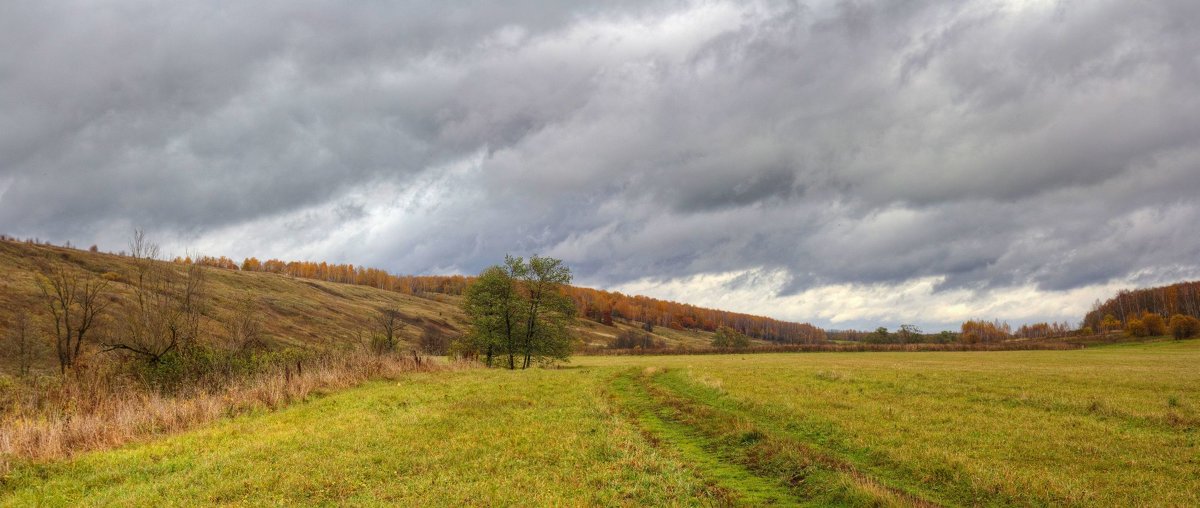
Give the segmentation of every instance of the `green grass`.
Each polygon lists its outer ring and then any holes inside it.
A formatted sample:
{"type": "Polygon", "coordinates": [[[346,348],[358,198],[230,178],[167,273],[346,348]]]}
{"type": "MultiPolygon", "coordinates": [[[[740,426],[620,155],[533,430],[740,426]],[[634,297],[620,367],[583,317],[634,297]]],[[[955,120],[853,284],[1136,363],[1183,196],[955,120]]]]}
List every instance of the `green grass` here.
{"type": "Polygon", "coordinates": [[[5,482],[3,505],[188,505],[214,503],[258,505],[339,504],[431,506],[484,505],[585,505],[685,503],[705,496],[705,485],[678,461],[651,446],[629,422],[611,412],[596,389],[603,385],[598,369],[565,369],[522,372],[482,371],[436,375],[414,375],[397,382],[373,384],[272,413],[240,417],[199,431],[110,452],[87,454],[74,461],[20,469],[5,482]]]}
{"type": "Polygon", "coordinates": [[[59,462],[20,466],[0,486],[0,505],[190,505],[200,503],[292,505],[348,504],[363,505],[961,505],[1196,506],[1200,498],[1200,341],[1159,342],[1084,350],[970,353],[858,353],[578,358],[570,368],[514,372],[482,369],[444,374],[418,374],[341,392],[275,412],[244,415],[197,431],[59,462]]]}

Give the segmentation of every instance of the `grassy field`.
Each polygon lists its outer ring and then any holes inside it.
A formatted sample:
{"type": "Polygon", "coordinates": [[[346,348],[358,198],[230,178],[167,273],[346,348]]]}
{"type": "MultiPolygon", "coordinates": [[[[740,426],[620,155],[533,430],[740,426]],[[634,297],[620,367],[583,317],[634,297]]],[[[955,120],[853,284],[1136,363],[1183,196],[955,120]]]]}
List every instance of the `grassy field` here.
{"type": "Polygon", "coordinates": [[[1196,506],[1200,502],[1200,340],[1106,347],[1087,350],[971,353],[839,353],[665,357],[579,357],[567,368],[515,372],[480,369],[438,374],[414,374],[329,395],[278,411],[237,417],[200,430],[65,461],[18,466],[0,485],[0,505],[187,505],[194,504],[615,505],[1105,505],[1196,506]]]}

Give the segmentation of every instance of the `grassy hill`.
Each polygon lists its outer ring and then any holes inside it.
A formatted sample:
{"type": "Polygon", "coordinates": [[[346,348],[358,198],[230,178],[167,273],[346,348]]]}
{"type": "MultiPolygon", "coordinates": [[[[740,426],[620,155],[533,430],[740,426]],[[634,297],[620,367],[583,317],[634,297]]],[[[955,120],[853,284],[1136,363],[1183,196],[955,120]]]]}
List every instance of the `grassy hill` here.
{"type": "MultiPolygon", "coordinates": [[[[465,316],[461,309],[461,297],[434,293],[421,297],[364,286],[297,278],[282,274],[209,268],[207,272],[209,305],[202,325],[212,341],[220,341],[224,333],[222,325],[236,302],[248,295],[254,297],[269,345],[308,348],[331,348],[354,347],[355,332],[371,330],[373,316],[379,308],[392,307],[400,310],[407,325],[400,332],[401,340],[414,345],[425,329],[435,328],[451,336],[462,333],[466,329],[465,316]]],[[[121,305],[132,292],[127,282],[135,269],[132,257],[14,241],[0,241],[0,322],[0,330],[6,329],[15,313],[44,314],[44,304],[37,282],[41,265],[65,263],[110,280],[108,290],[115,305],[121,305]]],[[[635,323],[615,322],[613,327],[582,319],[575,330],[582,343],[601,348],[623,330],[635,328],[635,323]]],[[[710,342],[711,333],[692,330],[677,330],[660,327],[652,334],[674,347],[704,347],[710,342]]],[[[51,368],[53,361],[48,350],[40,368],[51,368]]],[[[164,261],[163,265],[182,274],[184,267],[164,261]]],[[[0,370],[7,368],[8,359],[0,357],[0,370]]]]}
{"type": "MultiPolygon", "coordinates": [[[[381,307],[395,307],[401,310],[408,325],[399,333],[407,341],[415,341],[424,328],[436,327],[450,333],[456,333],[464,328],[463,315],[451,298],[427,299],[358,286],[299,279],[273,274],[210,269],[207,273],[209,305],[202,324],[211,340],[219,341],[224,332],[221,324],[236,301],[248,294],[254,296],[268,342],[276,346],[321,347],[343,347],[351,345],[354,331],[370,329],[373,314],[381,307]]],[[[25,312],[40,316],[44,314],[42,297],[38,285],[39,265],[47,263],[66,263],[110,280],[107,290],[116,305],[121,305],[132,291],[126,282],[134,270],[133,260],[129,257],[57,247],[4,241],[0,243],[0,308],[6,309],[0,319],[11,319],[13,313],[25,312]]],[[[185,268],[168,262],[161,263],[181,273],[185,268]]],[[[52,359],[46,356],[46,367],[52,359]]]]}

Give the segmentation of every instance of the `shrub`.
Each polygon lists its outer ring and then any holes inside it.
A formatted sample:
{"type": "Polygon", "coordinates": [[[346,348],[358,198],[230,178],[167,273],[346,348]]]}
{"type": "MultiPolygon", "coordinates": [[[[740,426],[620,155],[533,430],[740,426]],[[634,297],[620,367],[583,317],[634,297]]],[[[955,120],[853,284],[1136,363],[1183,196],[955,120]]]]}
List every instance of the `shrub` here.
{"type": "Polygon", "coordinates": [[[1200,333],[1200,320],[1193,317],[1179,314],[1174,314],[1169,321],[1169,328],[1172,335],[1175,339],[1183,339],[1195,337],[1200,333]]]}
{"type": "Polygon", "coordinates": [[[747,336],[729,327],[723,326],[718,328],[712,339],[712,346],[718,348],[745,348],[750,345],[750,341],[747,336]]]}
{"type": "Polygon", "coordinates": [[[1145,337],[1149,334],[1146,325],[1141,319],[1134,318],[1128,320],[1125,329],[1126,333],[1131,337],[1145,337]]]}
{"type": "Polygon", "coordinates": [[[451,338],[444,333],[441,329],[434,326],[424,328],[420,340],[419,345],[422,352],[432,355],[446,355],[450,348],[451,342],[451,338]]]}
{"type": "Polygon", "coordinates": [[[1167,325],[1163,318],[1158,313],[1146,312],[1141,319],[1147,330],[1148,335],[1153,336],[1161,336],[1167,334],[1167,325]]]}

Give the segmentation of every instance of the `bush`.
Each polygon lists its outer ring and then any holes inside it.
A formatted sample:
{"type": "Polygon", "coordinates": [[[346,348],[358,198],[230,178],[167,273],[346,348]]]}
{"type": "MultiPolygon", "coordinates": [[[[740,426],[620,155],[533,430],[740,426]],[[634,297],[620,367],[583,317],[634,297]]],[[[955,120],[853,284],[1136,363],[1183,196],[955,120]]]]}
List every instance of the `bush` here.
{"type": "Polygon", "coordinates": [[[421,351],[426,354],[439,356],[448,354],[451,345],[452,339],[445,334],[441,329],[433,326],[423,329],[419,344],[421,351]]]}
{"type": "Polygon", "coordinates": [[[1172,335],[1175,339],[1184,339],[1194,337],[1200,334],[1200,320],[1193,317],[1179,314],[1174,314],[1169,321],[1169,328],[1172,335]]]}
{"type": "Polygon", "coordinates": [[[712,341],[712,346],[716,348],[747,348],[750,344],[750,339],[745,335],[727,326],[720,326],[714,335],[712,341]]]}
{"type": "Polygon", "coordinates": [[[1125,329],[1126,333],[1131,337],[1145,337],[1149,335],[1149,333],[1145,324],[1141,319],[1134,318],[1128,320],[1125,329]]]}
{"type": "Polygon", "coordinates": [[[1146,312],[1141,319],[1147,330],[1148,335],[1153,336],[1161,336],[1167,334],[1167,326],[1162,316],[1156,313],[1146,312]]]}

